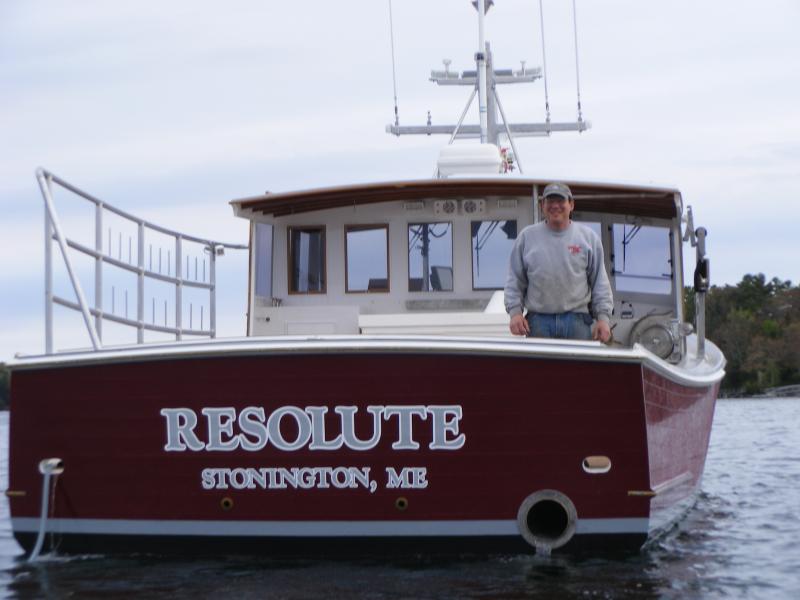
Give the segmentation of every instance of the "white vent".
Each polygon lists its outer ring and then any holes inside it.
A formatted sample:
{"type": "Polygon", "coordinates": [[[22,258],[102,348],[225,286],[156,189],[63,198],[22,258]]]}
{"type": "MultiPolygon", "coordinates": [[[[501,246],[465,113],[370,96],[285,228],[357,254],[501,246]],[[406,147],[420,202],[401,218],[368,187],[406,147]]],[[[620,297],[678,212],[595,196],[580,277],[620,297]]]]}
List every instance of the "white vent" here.
{"type": "Polygon", "coordinates": [[[499,209],[513,209],[517,208],[518,204],[517,199],[501,199],[496,202],[499,209]]]}
{"type": "Polygon", "coordinates": [[[424,202],[420,201],[415,201],[411,202],[404,202],[404,209],[407,211],[413,211],[424,210],[424,202]]]}
{"type": "Polygon", "coordinates": [[[441,215],[450,216],[456,214],[458,206],[456,200],[438,200],[434,202],[434,213],[437,215],[441,215]]]}
{"type": "Polygon", "coordinates": [[[465,214],[469,215],[473,215],[484,214],[486,210],[486,203],[484,199],[467,199],[462,201],[462,209],[465,214]]]}

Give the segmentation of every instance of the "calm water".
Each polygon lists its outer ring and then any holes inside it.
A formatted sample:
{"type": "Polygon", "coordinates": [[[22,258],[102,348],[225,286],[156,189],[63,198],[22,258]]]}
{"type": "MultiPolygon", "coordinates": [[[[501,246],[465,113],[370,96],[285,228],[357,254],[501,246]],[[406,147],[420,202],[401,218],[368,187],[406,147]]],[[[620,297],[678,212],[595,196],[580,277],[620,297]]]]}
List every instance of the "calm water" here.
{"type": "MultiPolygon", "coordinates": [[[[25,563],[11,535],[6,497],[0,503],[0,597],[47,598],[206,598],[213,597],[260,598],[513,598],[800,598],[800,432],[800,399],[725,400],[718,403],[705,475],[696,505],[676,527],[639,554],[628,558],[583,560],[558,557],[500,557],[441,560],[409,559],[405,561],[281,561],[244,558],[179,560],[145,556],[123,558],[85,557],[48,557],[33,565],[25,563]]],[[[0,414],[0,489],[7,487],[7,412],[0,414]]]]}

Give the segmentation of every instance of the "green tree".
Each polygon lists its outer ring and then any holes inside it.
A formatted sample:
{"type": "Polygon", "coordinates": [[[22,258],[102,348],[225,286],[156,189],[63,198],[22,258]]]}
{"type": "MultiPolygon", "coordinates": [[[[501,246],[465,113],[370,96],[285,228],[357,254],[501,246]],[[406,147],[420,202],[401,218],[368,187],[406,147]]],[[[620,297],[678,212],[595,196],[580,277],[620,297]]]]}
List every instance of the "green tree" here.
{"type": "MultiPolygon", "coordinates": [[[[711,287],[706,300],[706,335],[721,348],[727,359],[726,376],[722,384],[723,391],[730,392],[758,393],[770,387],[800,383],[800,287],[792,287],[791,281],[774,278],[768,281],[764,274],[752,275],[748,274],[735,286],[711,287]]],[[[693,319],[695,294],[693,288],[686,288],[685,299],[687,319],[693,319]]]]}

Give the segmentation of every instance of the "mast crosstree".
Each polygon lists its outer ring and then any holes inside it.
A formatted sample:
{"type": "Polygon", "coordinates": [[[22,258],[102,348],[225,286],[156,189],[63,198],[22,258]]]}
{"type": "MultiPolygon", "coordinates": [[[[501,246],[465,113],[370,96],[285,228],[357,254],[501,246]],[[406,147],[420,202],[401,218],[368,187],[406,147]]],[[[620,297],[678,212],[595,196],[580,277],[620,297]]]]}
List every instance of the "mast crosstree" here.
{"type": "Polygon", "coordinates": [[[451,136],[449,143],[463,138],[480,138],[482,143],[490,143],[501,147],[501,138],[505,135],[517,155],[513,137],[545,137],[554,132],[585,131],[591,127],[591,123],[580,116],[576,121],[552,122],[549,118],[544,122],[522,123],[508,123],[497,91],[498,85],[526,83],[533,83],[544,75],[540,67],[526,68],[524,60],[519,70],[494,68],[490,43],[483,40],[483,15],[494,2],[472,2],[478,12],[479,26],[479,51],[475,53],[476,69],[459,72],[450,71],[451,60],[444,60],[444,70],[432,70],[429,80],[441,86],[465,86],[474,88],[457,124],[433,125],[429,117],[426,125],[401,126],[398,119],[392,124],[386,126],[386,132],[397,136],[447,134],[451,136]],[[479,99],[480,124],[463,124],[464,119],[477,95],[479,99]],[[485,119],[483,115],[484,102],[485,97],[485,119]]]}

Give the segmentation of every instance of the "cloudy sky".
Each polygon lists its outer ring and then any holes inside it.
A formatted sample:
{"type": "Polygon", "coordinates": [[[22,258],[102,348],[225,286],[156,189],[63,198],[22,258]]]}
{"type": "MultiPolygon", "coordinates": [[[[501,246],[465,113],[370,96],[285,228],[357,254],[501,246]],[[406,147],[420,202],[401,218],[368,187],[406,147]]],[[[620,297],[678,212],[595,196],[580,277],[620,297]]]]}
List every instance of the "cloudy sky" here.
{"type": "MultiPolygon", "coordinates": [[[[42,205],[33,172],[40,165],[112,204],[166,226],[224,241],[246,242],[247,224],[232,217],[228,200],[260,193],[343,183],[430,176],[443,138],[390,137],[383,129],[394,117],[388,0],[262,2],[237,0],[224,3],[189,0],[120,2],[92,1],[3,0],[0,4],[0,283],[0,359],[43,350],[43,246],[42,205]]],[[[702,1],[577,0],[581,94],[584,117],[593,123],[590,132],[518,141],[521,160],[527,174],[537,177],[645,182],[676,185],[710,233],[708,244],[715,284],[736,283],[744,274],[761,272],[800,283],[800,76],[800,4],[796,0],[702,1]]],[[[437,89],[426,77],[448,57],[456,70],[470,69],[478,38],[475,12],[466,0],[392,0],[400,124],[422,124],[429,109],[436,124],[456,121],[468,96],[465,88],[437,89]]],[[[497,68],[542,65],[538,1],[497,0],[485,23],[497,68]]],[[[573,120],[576,115],[576,78],[571,1],[544,0],[548,83],[553,120],[573,120]]],[[[245,260],[229,253],[221,262],[220,332],[226,336],[244,333],[245,260]]],[[[512,121],[541,121],[545,114],[542,82],[500,90],[506,112],[512,121]]],[[[79,318],[57,310],[57,347],[86,345],[79,318]]],[[[57,197],[65,226],[77,226],[80,211],[68,197],[57,197]]]]}

